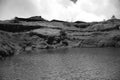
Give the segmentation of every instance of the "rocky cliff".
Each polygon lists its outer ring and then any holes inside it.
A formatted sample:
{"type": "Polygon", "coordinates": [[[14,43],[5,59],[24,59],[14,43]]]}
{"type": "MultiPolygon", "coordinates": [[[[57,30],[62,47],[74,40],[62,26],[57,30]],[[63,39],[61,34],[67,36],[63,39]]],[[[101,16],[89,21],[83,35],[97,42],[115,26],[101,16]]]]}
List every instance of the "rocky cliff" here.
{"type": "Polygon", "coordinates": [[[3,58],[17,54],[19,54],[25,51],[30,51],[42,49],[51,49],[55,48],[76,47],[84,48],[89,47],[91,48],[96,47],[100,48],[107,47],[120,47],[120,20],[118,19],[111,19],[106,21],[98,22],[93,22],[89,23],[80,21],[72,22],[68,22],[56,20],[48,21],[43,19],[43,18],[36,16],[37,17],[23,18],[16,18],[12,20],[0,21],[0,58],[4,59],[3,58]]]}

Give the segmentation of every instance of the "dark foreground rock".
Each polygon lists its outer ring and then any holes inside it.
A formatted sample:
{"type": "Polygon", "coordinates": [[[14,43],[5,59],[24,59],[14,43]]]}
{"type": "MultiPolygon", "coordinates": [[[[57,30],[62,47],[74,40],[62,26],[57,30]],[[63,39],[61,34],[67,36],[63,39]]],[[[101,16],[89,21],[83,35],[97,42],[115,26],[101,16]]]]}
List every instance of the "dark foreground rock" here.
{"type": "Polygon", "coordinates": [[[99,22],[93,22],[89,23],[83,22],[78,21],[74,23],[75,22],[70,23],[70,22],[59,21],[55,20],[51,21],[47,21],[43,19],[40,17],[30,17],[30,18],[23,19],[25,18],[16,18],[14,19],[15,21],[11,20],[12,21],[1,21],[0,24],[0,58],[4,59],[3,58],[17,54],[19,54],[25,51],[31,51],[41,49],[47,49],[71,47],[80,47],[84,48],[88,47],[92,48],[93,47],[97,47],[101,48],[106,47],[120,47],[120,20],[118,19],[112,19],[107,21],[99,22]],[[16,21],[17,20],[17,23],[16,21]]]}

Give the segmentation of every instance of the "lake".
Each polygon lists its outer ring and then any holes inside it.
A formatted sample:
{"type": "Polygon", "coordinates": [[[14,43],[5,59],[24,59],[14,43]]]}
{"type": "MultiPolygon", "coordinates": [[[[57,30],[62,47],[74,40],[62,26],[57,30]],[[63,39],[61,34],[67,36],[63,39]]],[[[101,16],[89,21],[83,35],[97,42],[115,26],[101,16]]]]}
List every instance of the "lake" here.
{"type": "Polygon", "coordinates": [[[41,50],[34,52],[29,52],[17,55],[13,56],[15,57],[8,58],[4,61],[0,61],[0,80],[120,80],[120,48],[69,48],[70,49],[66,48],[62,49],[57,49],[45,50],[41,50]]]}

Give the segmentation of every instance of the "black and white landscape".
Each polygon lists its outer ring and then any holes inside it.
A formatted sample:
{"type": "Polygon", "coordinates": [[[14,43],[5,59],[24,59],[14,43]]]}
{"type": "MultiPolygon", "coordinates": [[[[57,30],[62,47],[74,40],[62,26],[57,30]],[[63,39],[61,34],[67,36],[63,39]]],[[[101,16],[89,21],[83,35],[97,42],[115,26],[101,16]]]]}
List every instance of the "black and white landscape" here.
{"type": "Polygon", "coordinates": [[[6,0],[0,0],[0,80],[120,80],[120,40],[120,10],[119,8],[120,4],[120,0],[62,0],[6,0]]]}
{"type": "Polygon", "coordinates": [[[20,18],[16,17],[12,20],[8,20],[2,21],[0,23],[0,37],[1,37],[0,41],[0,45],[1,57],[6,57],[12,55],[21,53],[25,51],[30,51],[42,49],[47,49],[66,48],[77,48],[75,47],[84,48],[104,48],[108,47],[119,48],[120,46],[120,19],[116,19],[113,15],[113,19],[105,20],[107,21],[95,22],[82,22],[84,21],[69,22],[56,20],[48,21],[44,19],[40,16],[33,16],[35,17],[25,18],[20,18]]]}

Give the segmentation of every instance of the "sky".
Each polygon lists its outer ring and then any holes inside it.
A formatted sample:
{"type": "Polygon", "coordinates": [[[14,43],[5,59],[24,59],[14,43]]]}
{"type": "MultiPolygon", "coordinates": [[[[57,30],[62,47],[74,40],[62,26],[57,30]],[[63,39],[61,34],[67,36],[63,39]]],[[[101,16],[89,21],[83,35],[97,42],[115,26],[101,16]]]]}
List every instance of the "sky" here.
{"type": "Polygon", "coordinates": [[[114,15],[118,18],[120,18],[120,0],[0,0],[0,20],[12,19],[13,18],[16,16],[21,17],[39,16],[41,16],[46,19],[49,20],[55,19],[67,21],[85,21],[89,22],[94,21],[102,21],[102,20],[111,18],[112,15],[114,15]]]}

